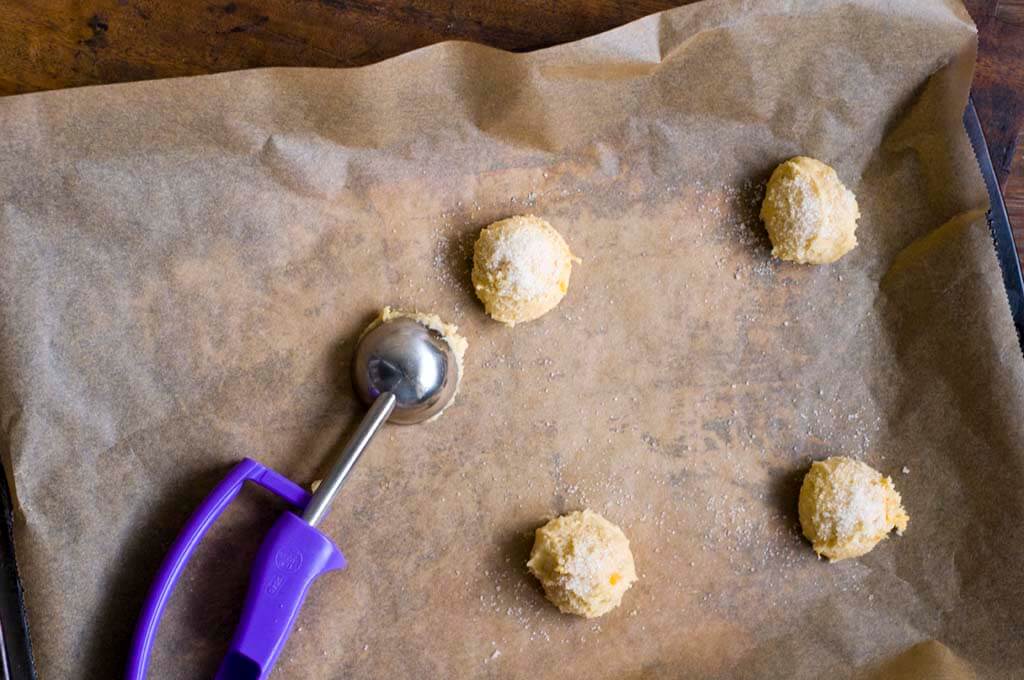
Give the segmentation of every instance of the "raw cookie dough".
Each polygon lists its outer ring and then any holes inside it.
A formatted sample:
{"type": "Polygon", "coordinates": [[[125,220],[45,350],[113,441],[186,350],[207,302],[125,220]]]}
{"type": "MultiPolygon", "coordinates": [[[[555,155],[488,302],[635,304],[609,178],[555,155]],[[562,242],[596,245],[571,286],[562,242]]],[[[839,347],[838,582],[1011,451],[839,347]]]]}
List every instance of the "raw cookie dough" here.
{"type": "MultiPolygon", "coordinates": [[[[382,310],[377,318],[367,326],[360,337],[364,335],[382,323],[398,318],[409,318],[438,333],[452,350],[456,360],[457,375],[455,391],[452,399],[445,408],[451,404],[458,393],[463,374],[463,359],[468,346],[468,341],[458,333],[458,326],[443,322],[438,315],[399,310],[386,306],[382,310]]],[[[425,422],[430,422],[441,416],[443,409],[425,422]]]]}
{"type": "Polygon", "coordinates": [[[623,595],[637,578],[628,540],[621,530],[600,515],[589,510],[583,510],[553,519],[536,531],[535,540],[527,567],[540,581],[549,600],[563,612],[590,618],[601,616],[619,605],[623,595]]]}
{"type": "Polygon", "coordinates": [[[857,245],[855,234],[856,222],[860,215],[856,198],[842,183],[833,168],[813,158],[798,156],[783,163],[774,170],[768,183],[760,214],[774,247],[772,253],[776,258],[807,264],[826,264],[837,260],[857,245]]]}
{"type": "Polygon", "coordinates": [[[482,230],[475,244],[473,261],[472,280],[476,293],[491,317],[510,326],[538,318],[555,307],[567,292],[573,261],[580,262],[572,254],[562,236],[546,221],[533,215],[516,216],[496,222],[482,230]]]}
{"type": "Polygon", "coordinates": [[[799,517],[804,535],[811,541],[815,552],[834,561],[860,556],[869,552],[895,528],[900,535],[906,528],[910,517],[902,507],[900,494],[895,490],[892,480],[864,463],[845,457],[832,457],[821,461],[814,462],[804,479],[799,496],[799,517]]]}

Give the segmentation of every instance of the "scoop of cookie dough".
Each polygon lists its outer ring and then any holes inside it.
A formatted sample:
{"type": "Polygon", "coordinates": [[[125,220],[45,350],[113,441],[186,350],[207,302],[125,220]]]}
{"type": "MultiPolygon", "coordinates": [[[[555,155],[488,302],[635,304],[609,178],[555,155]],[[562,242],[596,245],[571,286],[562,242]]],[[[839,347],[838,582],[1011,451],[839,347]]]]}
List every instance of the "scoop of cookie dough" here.
{"type": "Polygon", "coordinates": [[[540,581],[549,600],[563,612],[590,618],[601,616],[619,605],[624,594],[637,579],[633,558],[627,538],[619,528],[598,514],[587,509],[553,519],[536,531],[535,540],[527,567],[540,581]]]}
{"type": "Polygon", "coordinates": [[[472,280],[477,295],[492,318],[510,326],[538,318],[555,307],[567,293],[573,260],[578,261],[572,254],[562,236],[545,220],[531,215],[513,217],[493,223],[481,231],[474,248],[472,280]]]}
{"type": "Polygon", "coordinates": [[[902,507],[900,494],[895,490],[892,480],[864,463],[845,457],[832,457],[821,461],[814,462],[803,480],[799,498],[799,517],[804,535],[811,541],[815,552],[833,561],[860,556],[869,552],[895,528],[900,535],[906,528],[910,517],[902,507]]]}
{"type": "Polygon", "coordinates": [[[837,260],[857,245],[855,234],[856,222],[860,215],[856,197],[842,183],[833,168],[813,158],[798,156],[783,163],[774,170],[768,183],[760,213],[773,245],[772,254],[777,258],[807,264],[826,264],[837,260]]]}
{"type": "MultiPolygon", "coordinates": [[[[463,374],[463,359],[468,346],[468,341],[458,333],[458,326],[444,322],[438,315],[411,311],[399,310],[386,306],[381,311],[377,318],[369,324],[360,337],[372,330],[382,323],[398,318],[409,318],[434,331],[446,342],[451,349],[455,357],[457,373],[455,391],[452,399],[445,407],[449,406],[458,392],[463,374]]],[[[430,422],[437,419],[443,413],[443,409],[425,422],[430,422]]]]}

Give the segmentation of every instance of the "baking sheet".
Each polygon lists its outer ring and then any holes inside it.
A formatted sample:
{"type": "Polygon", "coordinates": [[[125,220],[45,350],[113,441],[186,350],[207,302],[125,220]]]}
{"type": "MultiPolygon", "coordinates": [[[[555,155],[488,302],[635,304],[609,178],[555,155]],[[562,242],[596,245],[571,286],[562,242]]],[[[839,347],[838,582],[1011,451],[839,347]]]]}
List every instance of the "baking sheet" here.
{"type": "MultiPolygon", "coordinates": [[[[357,70],[274,69],[0,99],[0,409],[4,455],[16,500],[16,540],[40,678],[116,677],[121,673],[137,611],[163,554],[193,508],[238,458],[251,455],[302,483],[323,476],[334,443],[361,415],[346,375],[354,339],[383,304],[418,308],[457,323],[470,342],[462,393],[442,419],[428,426],[387,428],[364,458],[323,527],[343,548],[351,566],[316,583],[274,677],[911,678],[1019,677],[1024,662],[1022,565],[1024,372],[984,217],[985,191],[960,124],[973,66],[975,29],[959,3],[911,2],[705,2],[660,14],[581,42],[524,55],[450,42],[357,70]],[[562,306],[541,320],[510,330],[486,319],[469,286],[467,257],[479,227],[522,211],[547,216],[582,259],[562,306]],[[524,568],[534,528],[554,514],[589,506],[625,528],[642,577],[616,612],[594,622],[565,617],[548,605],[524,568]],[[799,480],[812,458],[853,455],[894,476],[911,516],[909,531],[861,559],[828,565],[800,539],[795,510],[799,480]],[[774,164],[800,152],[832,163],[861,201],[860,247],[834,266],[815,268],[772,262],[756,213],[763,183],[774,164]]],[[[209,677],[218,664],[239,613],[249,560],[280,506],[252,489],[222,518],[191,565],[160,632],[151,677],[209,677]]]]}
{"type": "Polygon", "coordinates": [[[987,217],[997,257],[1003,277],[1012,319],[1022,348],[1024,348],[1024,281],[1011,227],[999,185],[995,176],[981,124],[971,96],[964,114],[964,126],[976,156],[990,202],[990,206],[987,217]]]}

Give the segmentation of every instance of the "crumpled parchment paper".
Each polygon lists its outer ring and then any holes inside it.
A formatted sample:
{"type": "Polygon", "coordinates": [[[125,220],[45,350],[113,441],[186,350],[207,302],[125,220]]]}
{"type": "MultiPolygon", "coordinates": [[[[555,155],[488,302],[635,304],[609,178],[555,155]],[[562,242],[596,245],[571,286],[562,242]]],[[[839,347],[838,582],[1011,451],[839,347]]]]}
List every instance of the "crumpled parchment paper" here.
{"type": "MultiPolygon", "coordinates": [[[[253,456],[303,484],[324,475],[335,444],[363,413],[348,383],[349,360],[357,333],[384,304],[437,312],[471,340],[459,401],[435,424],[386,428],[359,465],[322,528],[344,549],[351,566],[315,584],[274,678],[822,678],[1008,678],[1024,668],[1024,458],[1024,370],[983,215],[987,198],[960,121],[973,68],[976,30],[956,2],[711,0],[653,16],[581,42],[523,55],[449,42],[356,70],[275,69],[18,96],[0,102],[0,446],[16,499],[16,544],[41,680],[120,677],[138,610],[166,549],[200,499],[243,456],[253,456]],[[565,301],[547,317],[511,330],[486,319],[469,286],[469,249],[480,226],[525,211],[547,217],[581,258],[565,301]],[[627,531],[641,576],[619,610],[593,622],[566,617],[547,604],[524,568],[534,528],[551,516],[586,506],[600,512],[627,531]],[[800,538],[795,512],[799,482],[811,460],[833,454],[856,456],[893,477],[912,517],[908,531],[861,559],[828,565],[800,538]],[[799,153],[831,163],[861,201],[860,247],[832,267],[805,267],[773,262],[756,213],[764,180],[775,164],[799,153]]],[[[179,587],[157,642],[153,678],[211,677],[239,615],[250,560],[281,505],[253,488],[218,522],[179,587]]]]}

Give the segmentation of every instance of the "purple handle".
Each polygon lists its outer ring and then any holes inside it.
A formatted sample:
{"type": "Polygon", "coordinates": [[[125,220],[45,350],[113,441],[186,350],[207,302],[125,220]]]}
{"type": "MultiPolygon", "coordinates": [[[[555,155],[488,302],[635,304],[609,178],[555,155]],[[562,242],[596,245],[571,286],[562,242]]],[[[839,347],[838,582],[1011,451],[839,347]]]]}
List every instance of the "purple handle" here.
{"type": "Polygon", "coordinates": [[[246,457],[215,487],[193,514],[174,542],[158,573],[144,604],[132,643],[126,675],[126,680],[143,680],[161,619],[177,582],[201,540],[210,527],[237,496],[246,481],[251,481],[269,490],[294,506],[302,508],[309,502],[310,494],[283,476],[246,457]]]}
{"type": "Polygon", "coordinates": [[[215,680],[260,680],[268,676],[292,628],[311,584],[320,574],[345,567],[345,559],[333,543],[316,529],[290,512],[285,512],[274,525],[263,542],[253,567],[248,593],[239,625],[215,680]]]}

